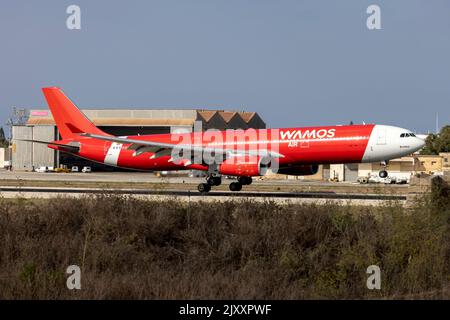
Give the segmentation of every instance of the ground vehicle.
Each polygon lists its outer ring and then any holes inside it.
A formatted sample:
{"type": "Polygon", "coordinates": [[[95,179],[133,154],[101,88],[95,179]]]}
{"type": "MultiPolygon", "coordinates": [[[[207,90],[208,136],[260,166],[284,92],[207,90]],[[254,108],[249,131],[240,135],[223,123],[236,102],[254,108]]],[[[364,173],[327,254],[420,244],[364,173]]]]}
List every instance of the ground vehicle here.
{"type": "Polygon", "coordinates": [[[9,160],[5,160],[4,163],[4,168],[10,169],[11,165],[11,161],[9,160]]]}
{"type": "Polygon", "coordinates": [[[358,177],[357,179],[357,183],[358,182],[361,184],[365,184],[369,183],[369,177],[358,177]]]}
{"type": "Polygon", "coordinates": [[[78,166],[73,166],[72,165],[71,172],[79,172],[79,170],[78,166]]]}
{"type": "Polygon", "coordinates": [[[385,178],[384,177],[384,181],[381,181],[385,184],[394,184],[396,183],[396,179],[395,177],[391,177],[389,176],[385,178]]]}
{"type": "Polygon", "coordinates": [[[42,172],[40,173],[47,172],[48,172],[48,167],[45,166],[41,166],[35,169],[36,172],[42,172]]]}
{"type": "Polygon", "coordinates": [[[396,184],[406,184],[408,183],[408,179],[405,177],[397,177],[396,182],[396,184]]]}
{"type": "Polygon", "coordinates": [[[85,166],[82,168],[82,172],[84,173],[88,173],[92,172],[92,170],[90,166],[85,166]]]}

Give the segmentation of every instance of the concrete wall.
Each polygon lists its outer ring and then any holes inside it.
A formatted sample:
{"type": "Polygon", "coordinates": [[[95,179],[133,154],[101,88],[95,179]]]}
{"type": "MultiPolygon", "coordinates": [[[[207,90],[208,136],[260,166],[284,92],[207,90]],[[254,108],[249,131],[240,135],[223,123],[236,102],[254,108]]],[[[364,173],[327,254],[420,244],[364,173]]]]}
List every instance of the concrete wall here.
{"type": "Polygon", "coordinates": [[[0,148],[0,167],[3,168],[10,165],[11,155],[11,149],[7,147],[5,148],[0,148]]]}
{"type": "Polygon", "coordinates": [[[330,179],[338,178],[338,181],[344,181],[344,173],[345,171],[344,164],[331,164],[330,167],[330,179]]]}
{"type": "Polygon", "coordinates": [[[358,164],[354,163],[349,163],[351,164],[345,164],[344,167],[344,181],[352,182],[356,182],[358,178],[358,164]]]}
{"type": "Polygon", "coordinates": [[[354,164],[352,163],[350,164],[332,164],[330,165],[329,174],[329,178],[332,179],[337,178],[338,180],[339,181],[356,182],[358,177],[358,164],[354,164]]]}
{"type": "Polygon", "coordinates": [[[429,174],[432,174],[436,172],[440,172],[443,171],[443,157],[439,156],[425,155],[418,155],[415,164],[415,171],[417,172],[421,172],[429,174]]]}
{"type": "Polygon", "coordinates": [[[187,133],[191,133],[193,130],[194,129],[190,126],[171,126],[170,129],[170,133],[175,134],[187,133]]]}
{"type": "MultiPolygon", "coordinates": [[[[33,155],[32,162],[35,167],[46,166],[55,166],[55,150],[48,148],[47,145],[43,144],[36,143],[32,143],[33,147],[33,155]]],[[[46,141],[51,141],[55,140],[55,130],[54,126],[36,126],[32,128],[33,140],[46,141]]]]}
{"type": "MultiPolygon", "coordinates": [[[[32,143],[21,141],[13,140],[12,149],[12,165],[15,170],[32,170],[32,158],[33,148],[32,143]]],[[[32,139],[32,127],[26,126],[13,126],[12,131],[12,137],[15,139],[32,139]]]]}
{"type": "Polygon", "coordinates": [[[450,153],[441,153],[439,154],[442,158],[443,163],[442,165],[442,169],[445,173],[445,171],[450,171],[450,153]]]}
{"type": "MultiPolygon", "coordinates": [[[[42,144],[13,140],[12,151],[12,165],[14,170],[32,170],[34,168],[41,166],[55,166],[55,151],[48,148],[46,145],[42,144]]],[[[14,139],[28,139],[44,141],[50,141],[54,140],[54,126],[38,126],[34,127],[30,126],[13,126],[13,130],[12,134],[14,139]]]]}

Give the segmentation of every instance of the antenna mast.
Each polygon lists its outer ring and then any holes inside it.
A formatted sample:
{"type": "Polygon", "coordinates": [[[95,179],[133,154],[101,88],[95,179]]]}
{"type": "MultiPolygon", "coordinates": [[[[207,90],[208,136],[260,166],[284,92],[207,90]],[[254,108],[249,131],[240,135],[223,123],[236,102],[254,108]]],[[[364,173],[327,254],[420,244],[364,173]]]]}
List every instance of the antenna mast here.
{"type": "Polygon", "coordinates": [[[438,134],[439,132],[439,116],[437,111],[436,114],[436,132],[434,133],[438,134]]]}

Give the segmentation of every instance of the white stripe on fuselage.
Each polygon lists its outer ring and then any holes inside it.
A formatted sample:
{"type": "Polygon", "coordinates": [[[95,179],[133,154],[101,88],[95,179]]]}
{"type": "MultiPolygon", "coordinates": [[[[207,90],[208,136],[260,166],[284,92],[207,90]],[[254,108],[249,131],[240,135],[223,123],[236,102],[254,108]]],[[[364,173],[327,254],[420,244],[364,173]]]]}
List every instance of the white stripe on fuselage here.
{"type": "Polygon", "coordinates": [[[113,142],[109,148],[104,160],[104,163],[108,165],[110,165],[117,166],[118,160],[123,143],[119,143],[113,142]]]}

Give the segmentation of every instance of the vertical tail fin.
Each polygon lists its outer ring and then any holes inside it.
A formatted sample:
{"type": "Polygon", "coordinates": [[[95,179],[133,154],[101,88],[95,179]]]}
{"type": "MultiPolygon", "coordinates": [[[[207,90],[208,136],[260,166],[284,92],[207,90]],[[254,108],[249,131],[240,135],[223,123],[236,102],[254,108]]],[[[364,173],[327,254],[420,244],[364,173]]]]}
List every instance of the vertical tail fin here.
{"type": "Polygon", "coordinates": [[[56,87],[51,87],[42,89],[47,102],[53,116],[54,120],[62,138],[65,139],[71,139],[77,137],[77,134],[82,133],[87,133],[104,135],[108,135],[94,125],[65,95],[62,90],[56,87]]]}

